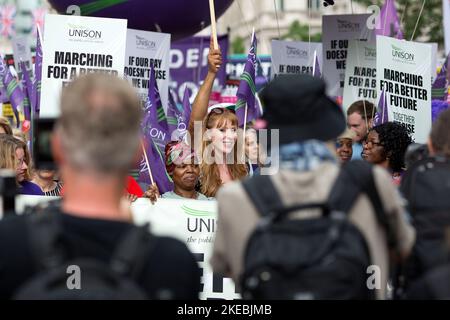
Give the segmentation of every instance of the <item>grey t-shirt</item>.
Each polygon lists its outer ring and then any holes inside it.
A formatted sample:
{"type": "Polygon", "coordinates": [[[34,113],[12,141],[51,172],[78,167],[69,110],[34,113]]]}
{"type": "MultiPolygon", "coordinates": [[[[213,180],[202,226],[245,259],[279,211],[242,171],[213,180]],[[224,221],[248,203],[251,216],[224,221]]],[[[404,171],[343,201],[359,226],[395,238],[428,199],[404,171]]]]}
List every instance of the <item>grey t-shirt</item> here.
{"type": "MultiPolygon", "coordinates": [[[[173,191],[169,191],[161,195],[162,198],[171,199],[187,199],[177,194],[173,191]]],[[[198,196],[196,200],[212,200],[215,198],[210,197],[206,197],[205,195],[198,192],[198,196]]]]}

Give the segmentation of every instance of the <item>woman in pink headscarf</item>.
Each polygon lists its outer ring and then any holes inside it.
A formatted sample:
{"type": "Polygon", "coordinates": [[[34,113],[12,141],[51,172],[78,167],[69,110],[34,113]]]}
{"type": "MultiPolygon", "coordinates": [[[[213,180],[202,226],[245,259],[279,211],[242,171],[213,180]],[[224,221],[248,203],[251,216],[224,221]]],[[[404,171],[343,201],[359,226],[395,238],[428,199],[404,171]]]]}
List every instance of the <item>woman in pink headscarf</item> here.
{"type": "MultiPolygon", "coordinates": [[[[180,141],[171,141],[166,145],[165,150],[166,168],[167,172],[172,178],[174,185],[174,190],[162,194],[161,198],[184,199],[209,200],[209,198],[195,190],[198,182],[200,171],[195,154],[191,147],[185,143],[180,141]]],[[[157,186],[153,185],[146,191],[144,196],[149,198],[154,203],[159,196],[159,192],[157,186]]]]}

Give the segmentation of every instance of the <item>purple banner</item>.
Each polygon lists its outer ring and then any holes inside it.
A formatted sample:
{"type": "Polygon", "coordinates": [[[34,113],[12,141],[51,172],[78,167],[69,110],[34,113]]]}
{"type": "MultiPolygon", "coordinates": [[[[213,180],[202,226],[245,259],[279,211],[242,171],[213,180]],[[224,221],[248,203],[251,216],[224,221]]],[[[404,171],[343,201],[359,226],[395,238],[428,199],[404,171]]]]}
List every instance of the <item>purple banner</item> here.
{"type": "MultiPolygon", "coordinates": [[[[190,93],[192,99],[197,93],[200,84],[206,75],[208,70],[207,61],[207,56],[209,51],[210,37],[191,37],[172,43],[170,53],[170,88],[176,93],[177,103],[182,103],[185,89],[187,87],[190,93]]],[[[229,46],[228,35],[223,35],[218,37],[218,41],[223,55],[223,65],[217,76],[215,86],[212,91],[221,90],[225,87],[226,79],[226,58],[229,46]]]]}

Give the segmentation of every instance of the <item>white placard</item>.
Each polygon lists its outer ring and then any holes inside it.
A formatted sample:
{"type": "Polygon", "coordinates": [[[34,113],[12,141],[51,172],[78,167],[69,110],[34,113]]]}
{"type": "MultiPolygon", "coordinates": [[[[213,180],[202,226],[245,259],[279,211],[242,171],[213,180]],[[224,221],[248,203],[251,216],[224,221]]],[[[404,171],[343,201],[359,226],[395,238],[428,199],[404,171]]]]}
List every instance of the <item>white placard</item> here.
{"type": "Polygon", "coordinates": [[[281,74],[313,74],[314,54],[315,52],[319,60],[319,65],[322,70],[322,43],[312,43],[296,41],[288,41],[272,40],[272,78],[281,74]]]}
{"type": "Polygon", "coordinates": [[[153,206],[148,199],[138,199],[132,206],[133,215],[135,223],[139,225],[150,222],[152,232],[159,235],[167,235],[176,238],[185,243],[197,258],[203,273],[202,282],[203,286],[203,290],[200,294],[200,299],[239,299],[240,295],[235,292],[235,287],[232,279],[213,274],[209,263],[212,253],[215,235],[217,228],[217,201],[211,201],[191,200],[159,199],[153,206]]]}
{"type": "Polygon", "coordinates": [[[354,40],[349,42],[348,56],[345,74],[345,81],[343,99],[343,108],[345,113],[351,104],[359,100],[364,100],[375,103],[377,98],[376,79],[376,44],[364,41],[354,40]]]}
{"type": "Polygon", "coordinates": [[[342,96],[345,82],[345,73],[347,58],[347,51],[350,40],[359,40],[373,42],[375,41],[374,31],[367,28],[367,21],[370,16],[369,14],[357,14],[353,15],[323,15],[322,26],[323,34],[322,38],[323,48],[323,76],[327,84],[327,91],[328,95],[333,97],[342,96]]]}
{"type": "Polygon", "coordinates": [[[432,46],[427,44],[412,42],[381,36],[377,36],[377,92],[385,91],[389,120],[400,123],[406,127],[411,135],[417,143],[426,143],[431,127],[431,72],[432,46]]]}
{"type": "Polygon", "coordinates": [[[97,72],[107,73],[123,77],[125,55],[127,20],[117,19],[47,14],[45,18],[43,53],[43,60],[41,94],[41,106],[40,117],[46,118],[58,116],[60,112],[59,105],[59,98],[62,87],[81,74],[97,72]]]}
{"type": "Polygon", "coordinates": [[[137,91],[144,105],[148,94],[148,86],[151,67],[154,68],[159,91],[162,103],[165,110],[167,110],[169,81],[170,45],[171,35],[169,34],[152,32],[130,29],[127,30],[127,41],[125,63],[124,75],[137,91]]]}
{"type": "Polygon", "coordinates": [[[16,69],[18,73],[20,78],[22,79],[22,71],[19,65],[22,60],[25,64],[27,70],[32,70],[32,59],[31,50],[28,37],[24,36],[15,36],[12,40],[12,44],[14,56],[15,69],[16,69]]]}

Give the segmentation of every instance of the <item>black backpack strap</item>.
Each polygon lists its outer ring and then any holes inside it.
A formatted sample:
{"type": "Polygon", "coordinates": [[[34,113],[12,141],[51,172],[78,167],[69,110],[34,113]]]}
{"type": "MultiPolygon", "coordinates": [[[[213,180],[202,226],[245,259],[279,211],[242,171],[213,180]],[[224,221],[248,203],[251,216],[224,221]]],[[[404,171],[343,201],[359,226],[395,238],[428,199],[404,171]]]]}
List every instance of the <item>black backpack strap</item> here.
{"type": "Polygon", "coordinates": [[[262,220],[260,224],[265,225],[270,221],[274,222],[279,221],[286,217],[289,213],[309,209],[321,209],[324,214],[328,213],[328,208],[326,203],[314,203],[298,204],[290,206],[285,206],[282,201],[281,198],[270,177],[266,175],[260,175],[244,180],[242,184],[249,197],[262,217],[267,218],[262,220]]]}
{"type": "Polygon", "coordinates": [[[341,170],[331,190],[328,201],[330,210],[346,213],[350,211],[359,195],[364,192],[368,197],[373,207],[377,220],[385,229],[387,233],[389,246],[395,246],[395,238],[393,234],[393,228],[391,227],[379,194],[376,187],[373,172],[373,166],[364,161],[350,161],[343,165],[341,170]]]}
{"type": "Polygon", "coordinates": [[[27,226],[30,246],[36,269],[40,270],[52,268],[62,264],[64,260],[64,256],[60,241],[60,237],[62,233],[59,219],[60,209],[60,201],[53,201],[44,205],[40,205],[34,208],[34,209],[27,219],[27,226]]]}
{"type": "Polygon", "coordinates": [[[131,228],[123,237],[117,246],[110,262],[111,268],[120,275],[132,277],[132,279],[136,279],[141,275],[149,257],[149,253],[154,246],[156,241],[149,231],[149,224],[137,227],[133,225],[131,228]]]}
{"type": "Polygon", "coordinates": [[[247,193],[260,215],[264,217],[272,215],[274,211],[278,210],[284,207],[281,198],[272,181],[269,175],[258,175],[245,180],[242,183],[243,188],[247,193]]]}

